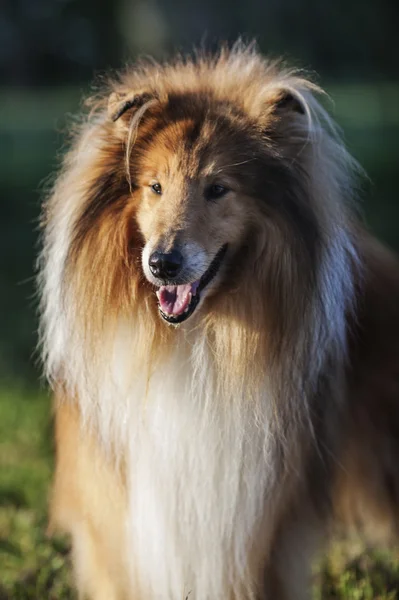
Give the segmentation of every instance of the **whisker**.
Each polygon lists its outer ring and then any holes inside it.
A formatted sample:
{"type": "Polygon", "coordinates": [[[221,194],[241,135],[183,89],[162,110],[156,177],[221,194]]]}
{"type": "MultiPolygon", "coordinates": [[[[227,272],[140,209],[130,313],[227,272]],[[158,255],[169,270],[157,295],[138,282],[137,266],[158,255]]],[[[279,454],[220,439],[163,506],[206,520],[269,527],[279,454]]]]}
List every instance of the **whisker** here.
{"type": "Polygon", "coordinates": [[[216,173],[220,173],[223,169],[232,168],[230,167],[240,166],[256,160],[258,159],[255,157],[239,162],[221,166],[216,172],[216,173]]]}

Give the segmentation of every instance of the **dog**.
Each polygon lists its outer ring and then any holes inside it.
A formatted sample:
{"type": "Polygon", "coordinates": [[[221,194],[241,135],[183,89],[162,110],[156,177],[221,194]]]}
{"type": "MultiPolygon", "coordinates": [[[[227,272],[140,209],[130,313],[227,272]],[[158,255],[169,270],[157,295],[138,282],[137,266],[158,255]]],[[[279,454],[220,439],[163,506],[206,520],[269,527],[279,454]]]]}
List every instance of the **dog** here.
{"type": "Polygon", "coordinates": [[[383,536],[396,533],[399,501],[399,272],[397,259],[365,229],[355,201],[363,172],[347,151],[334,124],[319,100],[321,90],[301,73],[263,57],[253,48],[239,43],[214,55],[198,54],[163,64],[142,61],[109,81],[89,102],[89,110],[78,126],[43,210],[43,248],[40,258],[41,336],[46,373],[55,395],[56,466],[51,504],[51,526],[71,534],[75,581],[81,597],[98,600],[251,600],[302,600],[310,597],[312,559],[337,523],[352,527],[373,522],[383,536]]]}

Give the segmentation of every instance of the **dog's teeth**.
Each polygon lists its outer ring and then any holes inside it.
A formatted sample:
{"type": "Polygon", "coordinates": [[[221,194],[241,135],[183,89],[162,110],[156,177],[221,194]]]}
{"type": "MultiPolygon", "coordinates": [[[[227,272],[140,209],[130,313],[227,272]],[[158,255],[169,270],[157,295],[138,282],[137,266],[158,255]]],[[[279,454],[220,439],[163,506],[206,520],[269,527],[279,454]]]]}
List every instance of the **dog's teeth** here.
{"type": "Polygon", "coordinates": [[[190,307],[191,299],[192,301],[192,296],[191,291],[188,296],[188,303],[185,309],[184,308],[184,313],[187,313],[190,307]]]}
{"type": "Polygon", "coordinates": [[[159,301],[160,299],[160,291],[158,290],[156,291],[156,295],[158,299],[159,301]]]}

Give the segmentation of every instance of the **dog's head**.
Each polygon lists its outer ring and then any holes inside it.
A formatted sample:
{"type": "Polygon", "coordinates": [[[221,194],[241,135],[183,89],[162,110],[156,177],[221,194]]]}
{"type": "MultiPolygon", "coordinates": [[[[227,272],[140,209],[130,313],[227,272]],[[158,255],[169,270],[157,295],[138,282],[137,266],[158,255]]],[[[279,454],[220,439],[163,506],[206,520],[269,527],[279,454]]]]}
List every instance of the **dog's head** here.
{"type": "Polygon", "coordinates": [[[143,239],[142,268],[147,280],[155,286],[160,316],[169,323],[177,324],[187,320],[200,306],[206,297],[217,292],[228,279],[236,276],[234,267],[240,264],[243,269],[251,269],[242,259],[249,246],[254,246],[258,231],[275,212],[288,214],[288,220],[297,221],[296,226],[306,223],[304,234],[308,241],[315,239],[309,207],[298,208],[296,200],[293,204],[293,185],[299,186],[292,165],[293,156],[298,150],[300,137],[287,141],[282,129],[290,130],[290,137],[304,129],[307,117],[300,95],[283,87],[272,87],[254,112],[246,111],[245,102],[200,85],[197,89],[160,94],[155,90],[138,91],[128,90],[121,93],[113,93],[109,101],[109,115],[114,124],[114,132],[125,143],[127,175],[136,205],[135,218],[143,239]]]}
{"type": "Polygon", "coordinates": [[[69,283],[76,314],[80,314],[86,328],[97,332],[110,315],[131,315],[142,307],[144,317],[159,313],[166,322],[178,325],[195,314],[215,315],[219,306],[239,314],[248,322],[263,311],[276,329],[297,329],[318,284],[317,277],[333,264],[346,264],[340,253],[346,252],[343,241],[331,243],[343,232],[348,222],[344,198],[351,195],[352,161],[329,125],[328,117],[314,97],[315,88],[311,83],[250,51],[240,51],[192,62],[164,65],[147,65],[122,75],[100,99],[69,153],[48,206],[49,225],[47,235],[48,256],[59,261],[52,269],[60,275],[63,291],[69,283]]]}

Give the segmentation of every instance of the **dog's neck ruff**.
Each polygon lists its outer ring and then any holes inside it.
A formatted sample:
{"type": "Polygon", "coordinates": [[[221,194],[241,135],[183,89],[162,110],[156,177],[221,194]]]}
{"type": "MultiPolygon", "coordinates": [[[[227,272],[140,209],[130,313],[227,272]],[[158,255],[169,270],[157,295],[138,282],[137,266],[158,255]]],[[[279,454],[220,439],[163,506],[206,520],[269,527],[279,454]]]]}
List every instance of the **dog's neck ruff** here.
{"type": "MultiPolygon", "coordinates": [[[[137,589],[139,596],[150,599],[179,600],[188,596],[196,600],[207,600],[231,597],[233,589],[247,598],[253,597],[251,570],[248,559],[264,510],[264,503],[274,484],[274,472],[266,466],[274,464],[272,438],[269,434],[268,395],[267,382],[252,403],[245,395],[244,385],[237,388],[235,399],[223,397],[217,387],[213,357],[201,329],[192,332],[176,331],[176,343],[148,379],[145,374],[129,377],[128,350],[135,346],[121,327],[115,347],[112,377],[104,376],[99,386],[101,414],[92,415],[106,444],[125,439],[128,450],[128,547],[125,552],[131,557],[132,589],[137,589]]],[[[268,533],[265,527],[262,533],[266,540],[268,533]]],[[[90,421],[90,407],[87,417],[90,421]]]]}

